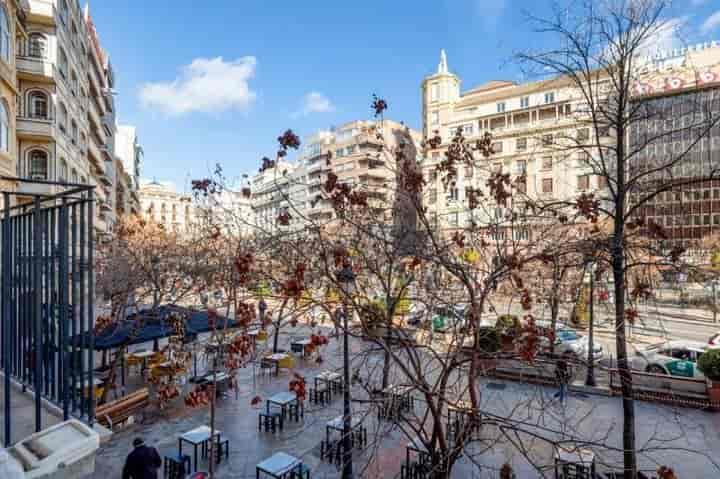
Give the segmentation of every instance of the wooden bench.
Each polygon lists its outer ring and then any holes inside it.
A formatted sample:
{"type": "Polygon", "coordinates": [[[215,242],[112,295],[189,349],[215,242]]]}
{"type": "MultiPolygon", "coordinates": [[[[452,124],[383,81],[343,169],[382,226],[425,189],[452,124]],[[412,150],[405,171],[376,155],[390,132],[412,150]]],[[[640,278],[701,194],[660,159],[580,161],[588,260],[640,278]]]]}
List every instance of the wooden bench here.
{"type": "Polygon", "coordinates": [[[118,424],[123,424],[137,413],[142,411],[147,408],[150,403],[150,397],[148,388],[143,388],[139,390],[121,398],[107,403],[97,407],[95,412],[96,420],[101,424],[111,429],[118,424]]]}

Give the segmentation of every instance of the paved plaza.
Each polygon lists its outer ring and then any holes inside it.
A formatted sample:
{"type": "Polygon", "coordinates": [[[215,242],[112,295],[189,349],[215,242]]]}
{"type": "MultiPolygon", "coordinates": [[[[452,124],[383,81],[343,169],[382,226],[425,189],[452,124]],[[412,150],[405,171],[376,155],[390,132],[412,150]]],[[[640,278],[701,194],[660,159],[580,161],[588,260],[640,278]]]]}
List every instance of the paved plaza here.
{"type": "MultiPolygon", "coordinates": [[[[518,478],[549,477],[553,450],[547,443],[529,438],[534,434],[561,439],[565,436],[581,437],[589,442],[601,443],[612,449],[621,445],[622,415],[620,398],[573,394],[564,407],[551,397],[555,391],[549,388],[484,378],[480,382],[484,414],[508,417],[526,433],[520,435],[534,466],[509,443],[514,437],[495,427],[485,427],[478,443],[469,448],[454,470],[453,478],[497,478],[497,469],[506,461],[512,463],[518,478]]],[[[325,437],[325,423],[343,413],[341,395],[335,395],[330,405],[318,406],[306,401],[304,418],[298,423],[288,422],[281,433],[258,432],[258,413],[265,405],[265,399],[273,394],[287,390],[291,374],[282,371],[279,377],[255,376],[249,366],[239,373],[239,388],[217,403],[217,427],[230,442],[230,458],[219,465],[217,472],[219,478],[255,478],[255,465],[279,450],[300,458],[312,471],[312,478],[339,478],[339,468],[320,460],[320,440],[325,437]],[[260,405],[250,405],[254,396],[262,397],[260,405]]],[[[654,470],[658,464],[670,464],[682,478],[714,477],[720,470],[713,468],[712,458],[720,456],[720,415],[688,409],[675,409],[637,401],[637,440],[642,468],[654,470]]],[[[159,449],[161,455],[177,455],[179,435],[196,427],[209,423],[209,407],[191,409],[177,405],[163,412],[149,411],[144,422],[131,425],[117,432],[99,451],[95,478],[118,477],[134,438],[140,436],[159,449]]],[[[356,452],[354,465],[359,478],[399,477],[401,463],[405,457],[406,436],[389,422],[378,420],[376,412],[363,403],[353,403],[354,412],[366,413],[369,442],[365,450],[356,452]]],[[[336,339],[322,352],[323,362],[299,361],[296,371],[306,377],[310,386],[315,375],[326,369],[338,369],[341,363],[336,339]]],[[[615,450],[597,449],[597,459],[600,464],[618,464],[621,458],[615,450]]],[[[370,344],[354,339],[351,349],[355,358],[370,344]]],[[[363,362],[361,375],[382,359],[377,355],[363,362]]],[[[355,389],[356,398],[366,398],[360,389],[355,389]]],[[[280,347],[287,347],[288,337],[282,337],[280,347]]],[[[207,463],[203,461],[198,469],[207,470],[207,463]]]]}

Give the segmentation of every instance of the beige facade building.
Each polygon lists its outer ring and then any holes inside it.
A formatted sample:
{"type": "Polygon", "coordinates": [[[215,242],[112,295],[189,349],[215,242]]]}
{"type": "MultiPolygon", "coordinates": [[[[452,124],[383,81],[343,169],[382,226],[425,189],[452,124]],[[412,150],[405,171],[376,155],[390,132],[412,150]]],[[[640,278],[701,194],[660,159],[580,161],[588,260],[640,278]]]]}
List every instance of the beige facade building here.
{"type": "Polygon", "coordinates": [[[181,235],[188,235],[192,233],[196,218],[191,198],[176,191],[173,187],[154,181],[149,183],[141,185],[139,190],[140,208],[144,218],[162,225],[169,231],[173,231],[181,235]]]}
{"type": "MultiPolygon", "coordinates": [[[[77,0],[24,0],[22,14],[25,20],[27,34],[18,39],[16,56],[17,72],[17,92],[16,165],[13,173],[22,178],[56,182],[94,184],[97,202],[95,228],[98,233],[109,232],[117,216],[139,210],[137,193],[133,197],[131,176],[114,150],[116,128],[114,98],[114,73],[107,53],[103,50],[87,5],[83,11],[77,0]]],[[[18,187],[33,193],[53,193],[55,186],[26,184],[18,187]]]]}
{"type": "Polygon", "coordinates": [[[26,36],[25,25],[25,16],[18,0],[0,0],[0,174],[11,177],[16,175],[16,160],[18,156],[18,144],[16,136],[18,104],[17,100],[19,92],[17,74],[16,44],[23,42],[26,36]]]}
{"type": "Polygon", "coordinates": [[[367,193],[369,206],[384,214],[384,221],[392,222],[392,208],[395,198],[397,168],[393,157],[387,154],[389,149],[396,147],[400,138],[405,138],[408,133],[414,142],[420,143],[420,134],[397,122],[390,120],[381,121],[352,121],[330,132],[319,132],[306,140],[307,147],[299,161],[304,169],[303,176],[307,191],[304,207],[308,218],[318,222],[331,221],[335,216],[333,207],[324,193],[324,185],[331,170],[337,176],[339,183],[345,183],[367,193]],[[377,137],[378,133],[383,136],[387,149],[383,151],[383,142],[377,137]]]}
{"type": "MultiPolygon", "coordinates": [[[[583,192],[604,187],[599,178],[591,176],[585,153],[568,153],[567,140],[571,138],[581,139],[592,134],[579,120],[576,111],[581,100],[567,80],[557,79],[520,84],[507,81],[492,81],[462,93],[460,77],[450,72],[444,50],[436,72],[422,81],[423,133],[426,138],[439,134],[443,143],[436,149],[427,147],[424,152],[423,172],[428,180],[424,200],[430,214],[436,215],[439,227],[449,229],[464,228],[474,221],[481,222],[493,217],[500,218],[506,213],[508,205],[485,204],[472,212],[468,207],[468,188],[483,188],[492,171],[508,172],[513,179],[524,176],[526,181],[518,187],[532,200],[546,200],[565,199],[583,192]],[[470,141],[478,140],[488,133],[492,136],[493,154],[487,159],[477,156],[476,167],[463,167],[455,180],[445,186],[435,171],[458,128],[462,130],[464,137],[470,141]]],[[[516,239],[523,239],[529,234],[522,227],[513,230],[516,239]]]]}

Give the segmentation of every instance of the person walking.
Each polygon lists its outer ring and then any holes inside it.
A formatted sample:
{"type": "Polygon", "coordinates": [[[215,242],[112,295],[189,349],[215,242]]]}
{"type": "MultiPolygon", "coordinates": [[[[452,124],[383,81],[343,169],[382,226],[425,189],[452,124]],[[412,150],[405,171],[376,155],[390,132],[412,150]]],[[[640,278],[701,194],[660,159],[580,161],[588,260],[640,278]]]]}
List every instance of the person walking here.
{"type": "Polygon", "coordinates": [[[570,377],[569,365],[564,355],[560,357],[556,363],[555,374],[559,390],[555,393],[554,397],[559,399],[560,403],[564,405],[567,394],[567,390],[570,377]]]}
{"type": "Polygon", "coordinates": [[[123,470],[122,479],[157,479],[157,469],[162,466],[162,461],[156,448],[152,447],[146,446],[143,439],[138,437],[134,439],[133,444],[134,448],[127,458],[123,470]]]}
{"type": "Polygon", "coordinates": [[[265,314],[267,310],[267,304],[264,299],[262,296],[258,304],[259,317],[261,324],[263,323],[265,318],[265,314]]]}

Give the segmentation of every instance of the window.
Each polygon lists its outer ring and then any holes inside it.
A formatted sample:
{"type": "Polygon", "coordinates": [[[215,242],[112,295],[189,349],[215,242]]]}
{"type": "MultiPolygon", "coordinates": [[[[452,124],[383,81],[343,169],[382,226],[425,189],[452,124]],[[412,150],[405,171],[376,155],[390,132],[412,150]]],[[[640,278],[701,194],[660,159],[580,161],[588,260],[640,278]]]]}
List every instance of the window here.
{"type": "Polygon", "coordinates": [[[58,125],[60,129],[63,133],[67,133],[67,121],[68,113],[67,109],[65,105],[61,103],[60,106],[59,110],[58,125]]]}
{"type": "Polygon", "coordinates": [[[542,193],[547,194],[551,194],[553,191],[553,182],[552,178],[544,178],[542,181],[542,193]]]}
{"type": "Polygon", "coordinates": [[[71,140],[73,144],[77,145],[78,141],[78,126],[74,118],[71,122],[71,140]]]}
{"type": "Polygon", "coordinates": [[[589,187],[589,176],[587,175],[581,175],[577,177],[578,179],[578,190],[587,190],[589,187]]]}
{"type": "Polygon", "coordinates": [[[518,138],[516,141],[516,150],[526,150],[527,148],[527,138],[518,138]]]}
{"type": "Polygon", "coordinates": [[[30,108],[29,115],[31,118],[42,119],[48,119],[48,97],[44,92],[40,91],[34,91],[29,94],[29,106],[30,108]]]}
{"type": "Polygon", "coordinates": [[[38,33],[33,33],[29,35],[28,47],[28,55],[32,57],[42,58],[46,58],[47,46],[47,41],[45,35],[38,33]]]}
{"type": "Polygon", "coordinates": [[[491,144],[491,148],[493,153],[501,153],[503,150],[503,142],[501,141],[496,141],[491,144]]]}
{"type": "Polygon", "coordinates": [[[527,96],[520,98],[520,107],[523,108],[528,108],[529,106],[529,97],[527,96]]]}
{"type": "Polygon", "coordinates": [[[469,123],[462,126],[462,130],[463,134],[465,137],[469,137],[473,136],[474,132],[473,123],[469,123]]]}
{"type": "Polygon", "coordinates": [[[553,103],[555,100],[554,92],[549,92],[544,94],[544,101],[546,104],[553,103]]]}
{"type": "Polygon", "coordinates": [[[547,170],[552,169],[553,165],[553,160],[551,156],[547,156],[542,158],[542,168],[543,170],[547,170]]]}
{"type": "Polygon", "coordinates": [[[356,148],[355,144],[350,146],[346,147],[346,155],[351,155],[355,152],[356,148]]]}
{"type": "Polygon", "coordinates": [[[437,189],[431,189],[429,193],[429,203],[431,204],[435,204],[437,200],[437,189]]]}
{"type": "Polygon", "coordinates": [[[344,149],[340,148],[340,149],[335,150],[335,157],[338,158],[343,157],[344,155],[344,149]]]}
{"type": "Polygon", "coordinates": [[[71,182],[74,183],[78,183],[78,175],[77,170],[76,170],[73,168],[71,176],[71,182]]]}
{"type": "Polygon", "coordinates": [[[68,62],[67,56],[64,50],[61,47],[58,51],[58,69],[61,75],[64,79],[67,78],[67,74],[68,62]]]}
{"type": "Polygon", "coordinates": [[[9,20],[7,11],[4,5],[0,5],[0,55],[4,61],[9,62],[11,53],[11,41],[10,26],[11,24],[9,20]]]}
{"type": "Polygon", "coordinates": [[[61,158],[60,162],[59,177],[59,181],[62,182],[66,182],[68,179],[68,166],[67,161],[63,158],[61,158]]]}
{"type": "Polygon", "coordinates": [[[0,100],[0,151],[9,152],[9,132],[10,128],[9,115],[7,105],[4,100],[0,100]]]}
{"type": "Polygon", "coordinates": [[[527,164],[525,160],[518,160],[516,163],[516,172],[518,175],[522,175],[526,173],[527,169],[527,164]]]}
{"type": "Polygon", "coordinates": [[[41,150],[34,150],[29,153],[29,175],[31,179],[38,180],[48,180],[48,156],[46,152],[41,150]]]}
{"type": "Polygon", "coordinates": [[[459,220],[459,214],[456,212],[452,213],[450,213],[448,217],[448,222],[450,226],[458,226],[459,220]]]}
{"type": "Polygon", "coordinates": [[[589,140],[589,128],[583,128],[577,130],[577,140],[580,141],[585,141],[589,140]]]}
{"type": "Polygon", "coordinates": [[[497,112],[500,113],[504,113],[506,108],[505,102],[500,102],[496,104],[497,110],[497,112]]]}
{"type": "Polygon", "coordinates": [[[430,97],[430,101],[437,101],[439,96],[439,86],[436,82],[431,85],[430,97]]]}
{"type": "Polygon", "coordinates": [[[552,145],[554,141],[553,136],[552,134],[547,134],[542,136],[542,144],[543,146],[547,146],[552,145]]]}
{"type": "Polygon", "coordinates": [[[458,199],[458,189],[455,183],[453,183],[455,182],[451,183],[448,192],[447,199],[450,200],[457,201],[458,199]]]}
{"type": "Polygon", "coordinates": [[[605,176],[599,175],[597,176],[598,180],[597,182],[598,184],[598,188],[601,189],[602,189],[607,187],[607,180],[605,176]]]}
{"type": "Polygon", "coordinates": [[[439,124],[439,113],[438,111],[435,111],[431,112],[431,123],[432,125],[436,125],[439,124]]]}
{"type": "Polygon", "coordinates": [[[468,178],[472,178],[473,176],[473,170],[472,166],[465,166],[465,177],[468,178]]]}

